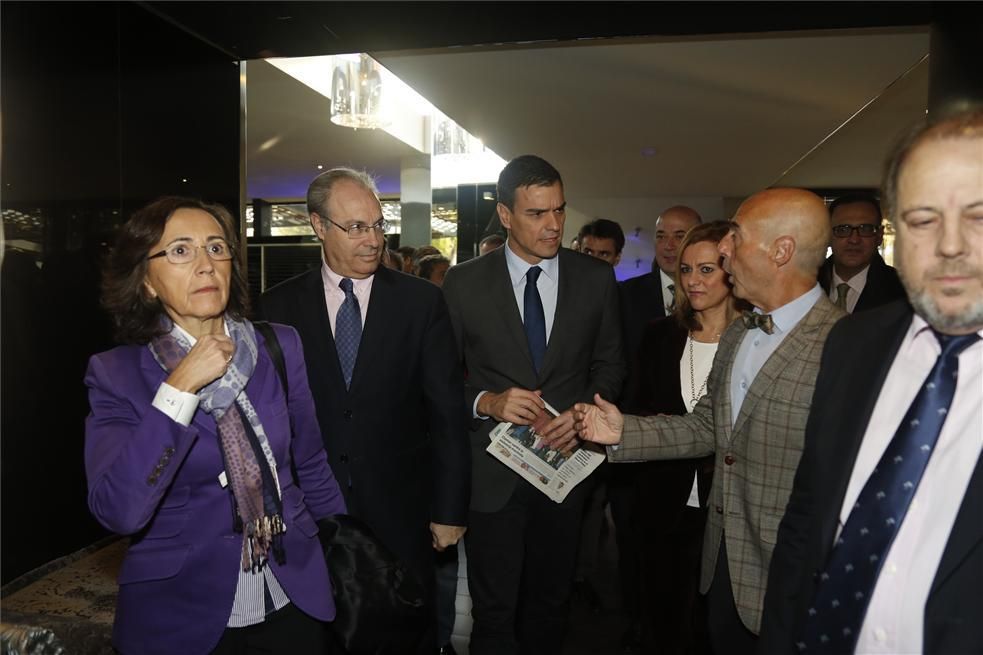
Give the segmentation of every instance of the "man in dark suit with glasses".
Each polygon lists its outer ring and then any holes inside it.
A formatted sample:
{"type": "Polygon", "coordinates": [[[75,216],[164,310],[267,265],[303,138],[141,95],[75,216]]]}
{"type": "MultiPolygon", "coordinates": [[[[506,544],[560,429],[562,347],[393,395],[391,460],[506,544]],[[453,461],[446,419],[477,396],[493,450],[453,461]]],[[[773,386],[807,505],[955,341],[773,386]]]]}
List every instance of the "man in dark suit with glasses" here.
{"type": "Polygon", "coordinates": [[[883,239],[883,229],[880,204],[873,196],[866,194],[852,194],[838,197],[830,206],[832,233],[831,245],[832,253],[820,270],[819,281],[832,302],[848,312],[864,311],[904,297],[904,291],[895,269],[884,262],[878,251],[883,239]]]}

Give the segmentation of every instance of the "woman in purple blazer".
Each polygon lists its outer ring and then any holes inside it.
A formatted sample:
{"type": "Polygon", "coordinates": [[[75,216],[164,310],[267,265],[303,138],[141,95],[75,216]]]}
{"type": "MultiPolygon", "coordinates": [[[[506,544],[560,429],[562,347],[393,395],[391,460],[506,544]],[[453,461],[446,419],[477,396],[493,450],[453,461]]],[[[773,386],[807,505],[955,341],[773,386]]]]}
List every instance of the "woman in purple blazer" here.
{"type": "Polygon", "coordinates": [[[119,594],[113,633],[114,646],[123,654],[269,653],[322,653],[329,649],[325,623],[335,615],[326,565],[317,535],[316,520],[345,511],[344,501],[327,461],[307,379],[300,340],[292,327],[274,326],[284,354],[290,396],[286,396],[263,339],[246,319],[248,294],[231,217],[223,207],[185,198],[167,197],[140,209],[121,229],[104,274],[103,304],[113,317],[121,346],[91,358],[86,376],[91,408],[86,425],[85,457],[89,508],[102,526],[131,539],[119,576],[119,594]]]}

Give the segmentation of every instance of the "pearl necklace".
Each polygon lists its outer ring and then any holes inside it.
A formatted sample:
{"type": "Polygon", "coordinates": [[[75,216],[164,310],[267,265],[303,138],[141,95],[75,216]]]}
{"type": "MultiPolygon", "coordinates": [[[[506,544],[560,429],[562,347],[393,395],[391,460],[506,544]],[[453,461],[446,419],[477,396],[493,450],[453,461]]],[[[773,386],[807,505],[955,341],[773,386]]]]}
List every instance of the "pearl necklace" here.
{"type": "Polygon", "coordinates": [[[694,354],[693,342],[695,341],[692,331],[689,334],[689,363],[691,383],[691,406],[695,404],[704,394],[707,386],[709,376],[709,372],[700,387],[698,392],[695,385],[694,354]]]}

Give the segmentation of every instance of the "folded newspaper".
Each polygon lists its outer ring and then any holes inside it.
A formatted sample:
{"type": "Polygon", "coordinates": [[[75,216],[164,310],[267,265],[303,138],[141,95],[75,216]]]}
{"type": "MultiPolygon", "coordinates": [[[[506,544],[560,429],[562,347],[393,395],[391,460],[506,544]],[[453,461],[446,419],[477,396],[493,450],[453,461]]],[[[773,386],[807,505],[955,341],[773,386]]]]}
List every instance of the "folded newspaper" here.
{"type": "Polygon", "coordinates": [[[562,502],[573,488],[589,476],[605,459],[604,451],[593,444],[577,441],[570,451],[566,453],[551,449],[545,445],[541,433],[552,418],[560,414],[546,402],[546,410],[539,415],[532,425],[516,425],[506,422],[500,423],[490,433],[491,442],[487,451],[557,503],[562,502]]]}

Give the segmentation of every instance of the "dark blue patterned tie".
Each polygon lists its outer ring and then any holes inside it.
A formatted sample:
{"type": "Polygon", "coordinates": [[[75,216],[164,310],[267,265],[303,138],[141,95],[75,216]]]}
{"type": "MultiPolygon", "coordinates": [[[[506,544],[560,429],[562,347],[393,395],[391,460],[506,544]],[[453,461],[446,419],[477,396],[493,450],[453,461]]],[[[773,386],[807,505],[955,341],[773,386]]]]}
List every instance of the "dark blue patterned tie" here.
{"type": "Polygon", "coordinates": [[[797,642],[799,652],[839,654],[853,652],[880,569],[908,509],[941,431],[955,392],[958,369],[958,355],[979,338],[977,334],[950,336],[935,332],[942,352],[904,417],[898,429],[863,488],[831,552],[825,569],[820,575],[816,592],[807,616],[802,636],[797,642]]]}
{"type": "Polygon", "coordinates": [[[537,266],[533,266],[528,269],[526,276],[526,283],[524,293],[524,327],[530,352],[534,365],[535,371],[539,374],[547,346],[545,316],[542,302],[537,285],[538,278],[542,270],[537,266]]]}
{"type": "Polygon", "coordinates": [[[359,303],[353,292],[353,281],[348,278],[343,278],[338,286],[345,292],[345,299],[339,309],[336,317],[335,334],[336,348],[347,388],[350,387],[353,371],[357,357],[362,329],[361,313],[359,303]]]}

